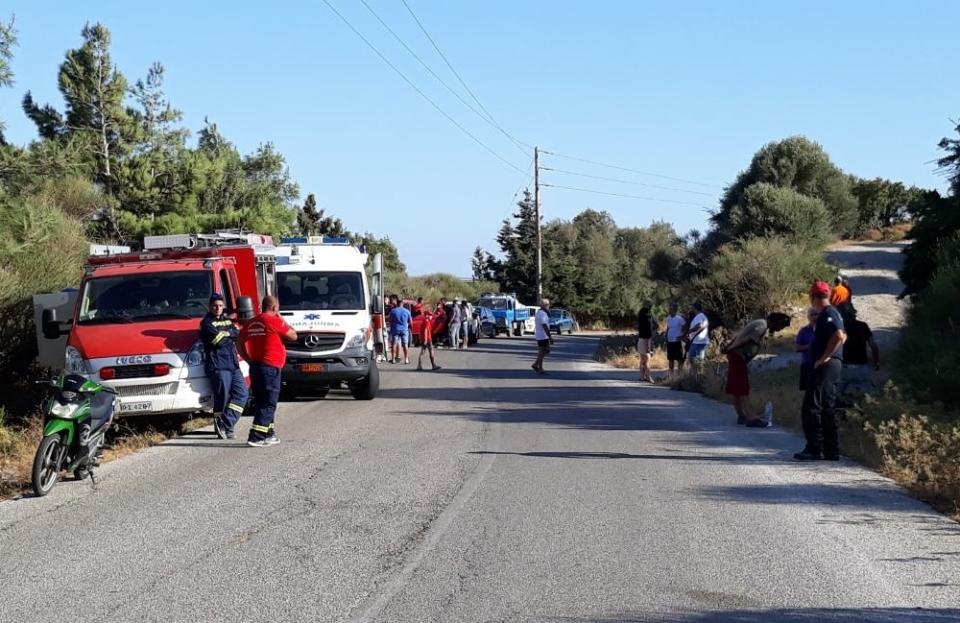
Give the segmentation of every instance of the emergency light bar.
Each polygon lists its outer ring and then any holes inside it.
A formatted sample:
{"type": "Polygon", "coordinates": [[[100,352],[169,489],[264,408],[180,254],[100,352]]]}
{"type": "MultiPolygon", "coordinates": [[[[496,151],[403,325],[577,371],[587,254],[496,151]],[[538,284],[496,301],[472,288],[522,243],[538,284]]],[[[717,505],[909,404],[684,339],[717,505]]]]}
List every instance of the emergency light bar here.
{"type": "Polygon", "coordinates": [[[294,245],[298,244],[305,245],[350,245],[351,243],[348,237],[322,236],[291,236],[281,238],[281,245],[294,245]]]}
{"type": "Polygon", "coordinates": [[[180,249],[193,249],[199,247],[212,247],[230,244],[235,244],[257,246],[272,246],[272,237],[268,235],[230,231],[218,231],[212,234],[180,234],[144,236],[143,250],[180,249]]]}
{"type": "Polygon", "coordinates": [[[131,250],[129,246],[104,245],[98,244],[90,244],[89,256],[108,256],[129,253],[131,250]]]}

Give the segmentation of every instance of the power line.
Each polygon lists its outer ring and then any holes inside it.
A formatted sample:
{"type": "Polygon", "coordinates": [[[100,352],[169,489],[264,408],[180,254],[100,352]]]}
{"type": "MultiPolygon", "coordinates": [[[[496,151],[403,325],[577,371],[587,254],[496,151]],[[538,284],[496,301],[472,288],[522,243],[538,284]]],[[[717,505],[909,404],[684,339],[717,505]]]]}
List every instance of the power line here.
{"type": "Polygon", "coordinates": [[[423,25],[406,0],[401,1],[422,32],[430,42],[435,50],[442,59],[461,85],[474,101],[487,116],[494,127],[521,149],[533,149],[533,146],[516,138],[508,132],[501,126],[469,87],[439,47],[436,42],[423,25]]]}
{"type": "MultiPolygon", "coordinates": [[[[466,107],[486,123],[495,129],[504,132],[501,128],[467,101],[430,67],[403,39],[395,30],[391,28],[369,4],[366,0],[359,0],[364,6],[376,19],[424,69],[428,72],[466,107]]],[[[522,153],[527,154],[527,151],[515,142],[512,144],[517,147],[522,153]]]]}
{"type": "Polygon", "coordinates": [[[507,160],[466,129],[420,89],[343,16],[328,0],[323,0],[324,4],[387,65],[395,72],[413,89],[435,109],[462,132],[500,161],[521,173],[526,174],[524,170],[507,160]]]}
{"type": "Polygon", "coordinates": [[[645,200],[675,204],[690,205],[701,207],[706,207],[701,203],[688,201],[665,199],[653,197],[626,194],[614,193],[589,189],[545,183],[541,183],[541,186],[568,190],[609,196],[645,200]]]}
{"type": "Polygon", "coordinates": [[[545,150],[541,150],[543,153],[559,157],[581,162],[644,175],[695,185],[714,188],[723,188],[723,186],[659,174],[622,166],[610,164],[593,160],[578,157],[545,150]]]}
{"type": "Polygon", "coordinates": [[[580,173],[572,171],[541,166],[540,169],[542,170],[588,178],[644,187],[662,190],[666,190],[713,197],[717,194],[712,193],[659,185],[649,184],[616,178],[580,173]]]}

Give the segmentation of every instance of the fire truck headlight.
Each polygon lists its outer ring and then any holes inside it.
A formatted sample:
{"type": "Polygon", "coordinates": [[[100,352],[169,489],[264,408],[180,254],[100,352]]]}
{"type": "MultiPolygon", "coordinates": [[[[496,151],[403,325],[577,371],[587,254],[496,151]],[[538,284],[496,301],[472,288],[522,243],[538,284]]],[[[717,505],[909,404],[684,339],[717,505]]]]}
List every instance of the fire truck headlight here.
{"type": "Polygon", "coordinates": [[[199,366],[203,364],[203,342],[197,341],[191,348],[187,355],[185,362],[187,366],[199,366]]]}
{"type": "Polygon", "coordinates": [[[66,346],[65,353],[64,369],[67,374],[91,375],[89,364],[83,357],[79,350],[71,346],[66,346]]]}

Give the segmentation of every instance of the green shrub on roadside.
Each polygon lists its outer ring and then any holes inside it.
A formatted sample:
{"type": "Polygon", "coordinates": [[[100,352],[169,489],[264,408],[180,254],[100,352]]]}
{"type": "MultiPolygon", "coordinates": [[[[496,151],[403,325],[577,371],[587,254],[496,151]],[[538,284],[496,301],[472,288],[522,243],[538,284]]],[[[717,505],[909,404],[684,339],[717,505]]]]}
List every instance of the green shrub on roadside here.
{"type": "Polygon", "coordinates": [[[863,409],[865,422],[864,429],[872,436],[880,457],[881,466],[887,475],[948,512],[960,513],[960,420],[955,412],[941,405],[922,405],[905,398],[900,390],[890,383],[882,396],[868,398],[863,409]]]}
{"type": "Polygon", "coordinates": [[[823,202],[818,198],[804,195],[791,188],[761,182],[752,185],[746,189],[740,202],[731,208],[729,218],[730,234],[737,239],[781,237],[809,247],[822,247],[830,239],[832,232],[831,217],[823,202]]]}
{"type": "Polygon", "coordinates": [[[450,300],[454,298],[465,298],[472,303],[476,303],[482,294],[499,291],[499,286],[495,282],[475,281],[465,281],[450,273],[435,273],[417,277],[411,277],[404,274],[390,274],[385,285],[388,294],[398,294],[406,298],[415,299],[422,296],[425,302],[432,304],[436,302],[442,297],[450,300]]]}
{"type": "Polygon", "coordinates": [[[78,283],[89,247],[84,237],[81,223],[63,212],[47,193],[21,198],[0,197],[0,368],[3,372],[0,382],[0,406],[7,405],[12,414],[24,413],[34,400],[31,381],[34,374],[36,347],[31,296],[36,293],[55,291],[78,283]]]}
{"type": "Polygon", "coordinates": [[[894,361],[895,378],[901,387],[908,388],[912,397],[924,402],[938,401],[954,405],[960,404],[960,350],[956,346],[960,341],[960,254],[960,244],[954,244],[953,248],[943,249],[938,260],[939,267],[928,287],[922,292],[908,312],[908,321],[903,333],[894,361]]]}
{"type": "Polygon", "coordinates": [[[830,274],[820,250],[795,244],[785,238],[756,238],[724,246],[711,260],[704,275],[694,279],[691,288],[692,294],[702,302],[707,310],[719,313],[725,326],[734,327],[746,320],[763,316],[771,311],[784,309],[792,305],[813,279],[830,274]]]}

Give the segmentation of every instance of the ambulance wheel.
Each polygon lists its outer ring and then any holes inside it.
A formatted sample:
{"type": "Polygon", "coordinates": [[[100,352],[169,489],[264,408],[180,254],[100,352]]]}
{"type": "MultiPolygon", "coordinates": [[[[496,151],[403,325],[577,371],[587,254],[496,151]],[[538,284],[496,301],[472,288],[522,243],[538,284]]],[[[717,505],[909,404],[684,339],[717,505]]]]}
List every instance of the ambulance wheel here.
{"type": "Polygon", "coordinates": [[[359,381],[352,383],[349,387],[351,395],[358,400],[371,400],[375,398],[379,388],[379,370],[374,361],[371,365],[370,370],[367,376],[359,381]]]}

